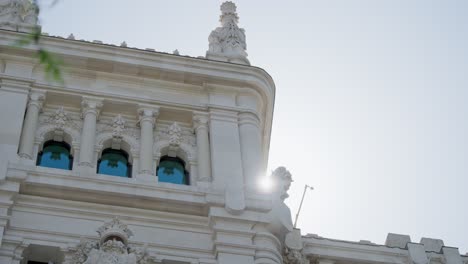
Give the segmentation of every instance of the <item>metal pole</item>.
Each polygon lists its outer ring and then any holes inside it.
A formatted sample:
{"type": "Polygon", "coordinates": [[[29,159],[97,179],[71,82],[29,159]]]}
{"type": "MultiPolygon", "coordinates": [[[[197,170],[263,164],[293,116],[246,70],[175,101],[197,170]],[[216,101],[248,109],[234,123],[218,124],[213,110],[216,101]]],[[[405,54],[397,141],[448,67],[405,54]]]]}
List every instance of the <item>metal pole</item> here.
{"type": "Polygon", "coordinates": [[[314,190],[312,189],[314,188],[306,184],[304,188],[303,194],[302,197],[299,208],[298,207],[298,211],[296,215],[294,224],[294,228],[296,228],[297,222],[301,209],[304,199],[306,192],[309,187],[310,190],[314,190]]]}

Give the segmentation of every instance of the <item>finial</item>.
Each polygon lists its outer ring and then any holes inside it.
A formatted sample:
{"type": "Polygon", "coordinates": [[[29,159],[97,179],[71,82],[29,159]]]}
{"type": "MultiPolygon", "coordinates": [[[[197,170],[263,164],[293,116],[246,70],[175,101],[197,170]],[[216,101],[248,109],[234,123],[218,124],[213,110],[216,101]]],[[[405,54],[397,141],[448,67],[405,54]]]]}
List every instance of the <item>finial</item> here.
{"type": "Polygon", "coordinates": [[[127,47],[127,44],[124,40],[120,45],[120,47],[127,47]]]}
{"type": "Polygon", "coordinates": [[[67,39],[74,40],[75,40],[75,37],[72,32],[67,38],[67,39]]]}
{"type": "Polygon", "coordinates": [[[177,50],[179,49],[175,49],[173,52],[174,55],[180,55],[179,51],[177,50]]]}
{"type": "Polygon", "coordinates": [[[237,23],[239,18],[236,12],[236,6],[233,2],[227,1],[222,4],[220,8],[221,12],[220,20],[221,26],[212,31],[209,37],[209,49],[206,54],[206,57],[213,60],[224,61],[242,64],[251,65],[247,58],[246,47],[246,38],[244,29],[238,27],[237,23]]]}
{"type": "Polygon", "coordinates": [[[236,11],[236,7],[235,3],[234,3],[230,1],[226,1],[221,5],[220,10],[221,10],[223,14],[233,14],[237,16],[236,11]]]}
{"type": "Polygon", "coordinates": [[[38,25],[37,25],[39,9],[35,2],[37,1],[23,0],[10,0],[6,1],[2,1],[1,7],[0,18],[0,28],[5,29],[23,32],[32,32],[35,30],[40,29],[38,25]]]}

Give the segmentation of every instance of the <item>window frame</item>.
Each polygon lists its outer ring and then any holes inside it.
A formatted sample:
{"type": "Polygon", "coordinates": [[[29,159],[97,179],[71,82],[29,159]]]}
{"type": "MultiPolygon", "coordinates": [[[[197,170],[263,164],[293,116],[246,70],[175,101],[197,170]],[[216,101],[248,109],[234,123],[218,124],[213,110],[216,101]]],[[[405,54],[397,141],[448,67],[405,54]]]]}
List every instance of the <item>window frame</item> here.
{"type": "Polygon", "coordinates": [[[160,182],[189,186],[191,181],[190,180],[190,174],[186,167],[186,163],[182,158],[175,156],[177,157],[173,157],[166,155],[164,156],[162,156],[159,160],[158,165],[156,168],[156,176],[159,178],[158,172],[160,167],[160,164],[165,161],[172,161],[179,162],[182,166],[184,169],[184,175],[185,183],[176,183],[160,181],[158,180],[160,182]]]}
{"type": "Polygon", "coordinates": [[[43,143],[42,148],[38,153],[37,155],[36,162],[36,166],[47,168],[57,169],[68,170],[72,170],[73,168],[74,159],[72,153],[71,155],[72,150],[71,145],[64,141],[57,141],[52,139],[47,141],[43,143]],[[43,166],[40,164],[44,153],[44,149],[45,149],[51,145],[59,145],[64,148],[68,150],[68,156],[69,160],[68,169],[50,167],[46,166],[43,166]]]}
{"type": "Polygon", "coordinates": [[[97,159],[96,173],[99,174],[117,177],[125,178],[125,177],[117,175],[108,174],[102,173],[99,172],[100,165],[102,160],[102,158],[105,154],[112,153],[117,153],[122,154],[125,158],[127,162],[126,166],[127,166],[126,178],[132,178],[132,173],[133,167],[131,163],[130,162],[130,157],[126,150],[120,149],[107,148],[103,150],[102,150],[101,154],[98,160],[97,159]]]}

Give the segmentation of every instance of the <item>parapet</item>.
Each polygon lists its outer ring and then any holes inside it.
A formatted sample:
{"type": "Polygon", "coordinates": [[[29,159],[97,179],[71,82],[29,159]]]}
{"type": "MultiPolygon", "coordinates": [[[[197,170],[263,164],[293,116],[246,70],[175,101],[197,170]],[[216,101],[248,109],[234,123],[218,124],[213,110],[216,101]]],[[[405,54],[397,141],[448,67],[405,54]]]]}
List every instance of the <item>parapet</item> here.
{"type": "Polygon", "coordinates": [[[409,235],[403,235],[399,234],[389,233],[387,236],[385,243],[386,246],[391,247],[399,248],[404,249],[406,248],[407,243],[411,242],[411,239],[409,235]]]}
{"type": "Polygon", "coordinates": [[[444,244],[443,240],[439,239],[425,238],[421,238],[420,244],[423,244],[426,252],[440,252],[444,244]]]}

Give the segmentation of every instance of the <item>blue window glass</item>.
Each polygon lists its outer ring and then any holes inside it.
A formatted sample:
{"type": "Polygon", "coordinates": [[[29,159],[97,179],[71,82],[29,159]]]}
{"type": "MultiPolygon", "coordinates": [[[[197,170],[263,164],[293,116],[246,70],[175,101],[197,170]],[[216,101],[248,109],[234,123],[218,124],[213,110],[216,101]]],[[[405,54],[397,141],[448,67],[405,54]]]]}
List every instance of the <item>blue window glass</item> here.
{"type": "Polygon", "coordinates": [[[63,142],[59,142],[51,140],[44,143],[43,150],[38,154],[37,163],[38,166],[53,168],[68,170],[72,170],[73,158],[70,154],[70,147],[67,143],[63,142]]]}
{"type": "Polygon", "coordinates": [[[97,173],[109,175],[122,177],[126,177],[131,178],[131,166],[128,160],[128,154],[122,150],[107,149],[102,152],[101,158],[98,163],[97,173]]]}
{"type": "Polygon", "coordinates": [[[157,175],[159,179],[159,182],[167,182],[171,183],[189,185],[188,173],[185,169],[185,162],[179,158],[165,156],[161,158],[157,171],[157,175]]]}

